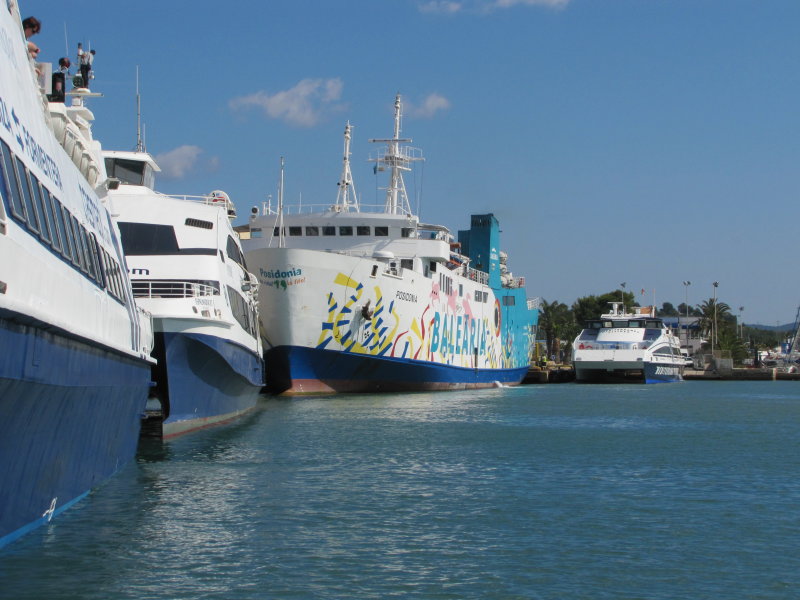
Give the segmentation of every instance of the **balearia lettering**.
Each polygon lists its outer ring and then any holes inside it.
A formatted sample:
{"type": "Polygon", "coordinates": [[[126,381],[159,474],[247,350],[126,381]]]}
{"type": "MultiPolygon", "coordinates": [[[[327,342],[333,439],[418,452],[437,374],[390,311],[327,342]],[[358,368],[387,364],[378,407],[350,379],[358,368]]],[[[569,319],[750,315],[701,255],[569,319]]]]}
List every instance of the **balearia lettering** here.
{"type": "Polygon", "coordinates": [[[295,277],[302,275],[302,269],[298,268],[291,268],[287,270],[281,270],[277,268],[273,270],[267,270],[260,268],[259,270],[260,276],[264,278],[277,279],[295,277]]]}
{"type": "Polygon", "coordinates": [[[417,295],[415,294],[403,291],[397,291],[396,294],[397,299],[415,303],[417,302],[417,295]]]}
{"type": "Polygon", "coordinates": [[[471,319],[468,315],[442,315],[437,311],[433,317],[433,321],[431,325],[431,340],[430,351],[453,355],[471,355],[476,351],[483,355],[486,351],[488,320],[471,319]]]}

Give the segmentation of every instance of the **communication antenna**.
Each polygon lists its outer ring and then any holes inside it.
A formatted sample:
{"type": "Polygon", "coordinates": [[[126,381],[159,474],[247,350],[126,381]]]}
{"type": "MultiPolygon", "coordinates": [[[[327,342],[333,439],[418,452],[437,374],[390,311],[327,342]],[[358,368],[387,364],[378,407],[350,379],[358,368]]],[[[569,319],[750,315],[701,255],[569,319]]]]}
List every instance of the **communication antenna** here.
{"type": "Polygon", "coordinates": [[[141,118],[141,101],[139,89],[139,67],[137,64],[136,71],[136,96],[137,118],[137,139],[136,152],[144,152],[145,148],[142,129],[141,118]]]}
{"type": "Polygon", "coordinates": [[[69,57],[69,49],[67,33],[67,26],[65,21],[64,24],[64,28],[65,48],[65,56],[69,57]]]}

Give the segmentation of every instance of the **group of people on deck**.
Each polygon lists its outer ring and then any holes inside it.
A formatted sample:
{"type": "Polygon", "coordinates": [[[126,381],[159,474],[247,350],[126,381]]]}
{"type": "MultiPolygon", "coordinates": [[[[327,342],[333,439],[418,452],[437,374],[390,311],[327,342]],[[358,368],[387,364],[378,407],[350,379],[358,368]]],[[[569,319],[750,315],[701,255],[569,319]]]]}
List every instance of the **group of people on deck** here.
{"type": "MultiPolygon", "coordinates": [[[[93,63],[96,52],[94,49],[84,51],[82,43],[78,42],[77,58],[81,80],[80,86],[75,82],[77,87],[84,87],[88,89],[93,76],[93,63]]],[[[29,39],[41,31],[41,22],[35,17],[31,16],[23,20],[22,24],[28,47],[28,53],[34,61],[38,59],[40,48],[29,39]]],[[[53,92],[63,96],[64,87],[66,78],[70,76],[71,60],[67,57],[61,57],[58,69],[53,75],[53,92]]]]}

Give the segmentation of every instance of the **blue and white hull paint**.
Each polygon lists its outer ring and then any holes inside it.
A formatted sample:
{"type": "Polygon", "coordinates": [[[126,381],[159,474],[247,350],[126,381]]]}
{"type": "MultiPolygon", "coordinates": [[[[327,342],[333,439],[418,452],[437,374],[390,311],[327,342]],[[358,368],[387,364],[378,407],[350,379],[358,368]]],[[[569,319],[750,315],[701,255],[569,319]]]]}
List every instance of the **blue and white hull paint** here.
{"type": "Polygon", "coordinates": [[[157,332],[154,354],[158,362],[155,393],[159,396],[163,409],[162,437],[167,438],[225,422],[238,417],[254,408],[264,385],[264,364],[262,358],[249,350],[227,340],[205,334],[172,332],[157,332]]]}
{"type": "Polygon", "coordinates": [[[684,369],[679,340],[656,314],[655,307],[634,307],[634,313],[627,313],[620,303],[612,303],[611,311],[597,319],[591,319],[573,342],[573,363],[577,382],[618,383],[665,383],[682,381],[684,369]]]}
{"type": "Polygon", "coordinates": [[[135,453],[150,374],[149,364],[56,330],[45,330],[40,326],[24,323],[20,315],[3,314],[0,318],[0,348],[15,348],[0,355],[0,501],[0,547],[46,522],[85,496],[89,491],[122,468],[135,453]]]}
{"type": "Polygon", "coordinates": [[[462,390],[518,384],[527,374],[528,366],[504,369],[480,369],[432,363],[428,361],[356,354],[338,351],[313,348],[280,346],[269,350],[266,354],[266,360],[270,367],[268,379],[269,389],[279,392],[291,390],[296,394],[355,393],[364,392],[444,390],[462,390]]]}
{"type": "Polygon", "coordinates": [[[67,509],[128,463],[134,455],[151,380],[152,322],[135,304],[118,237],[102,199],[106,177],[98,143],[91,136],[91,111],[83,104],[84,92],[77,91],[70,108],[59,102],[48,102],[38,83],[27,49],[16,2],[0,12],[0,141],[0,399],[0,547],[11,542],[67,509]]]}

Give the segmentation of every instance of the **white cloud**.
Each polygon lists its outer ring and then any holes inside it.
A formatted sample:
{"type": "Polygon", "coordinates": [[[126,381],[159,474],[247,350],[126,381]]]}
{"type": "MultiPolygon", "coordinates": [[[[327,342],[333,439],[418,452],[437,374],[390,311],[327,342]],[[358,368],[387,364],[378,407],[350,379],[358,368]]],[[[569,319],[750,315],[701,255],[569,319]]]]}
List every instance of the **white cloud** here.
{"type": "Polygon", "coordinates": [[[517,5],[536,6],[547,6],[555,8],[560,8],[566,6],[571,0],[494,0],[488,4],[490,7],[503,8],[509,8],[517,5]]]}
{"type": "Polygon", "coordinates": [[[341,96],[343,88],[343,82],[337,78],[330,79],[303,79],[291,88],[271,95],[264,91],[231,99],[229,103],[230,108],[234,110],[244,108],[254,107],[262,109],[269,118],[280,119],[293,125],[304,127],[310,127],[318,123],[326,113],[339,110],[343,107],[337,103],[341,96]]]}
{"type": "Polygon", "coordinates": [[[520,5],[523,6],[540,6],[554,8],[563,8],[572,0],[428,0],[430,1],[418,4],[419,11],[426,13],[453,14],[463,11],[475,13],[487,13],[520,5]]]}
{"type": "Polygon", "coordinates": [[[434,13],[453,14],[459,12],[463,6],[461,2],[449,0],[433,0],[419,5],[419,11],[426,13],[434,13]]]}
{"type": "Polygon", "coordinates": [[[192,145],[184,145],[170,151],[159,154],[154,157],[156,162],[162,170],[161,175],[169,179],[180,179],[193,169],[200,155],[203,151],[200,147],[192,145]]]}
{"type": "Polygon", "coordinates": [[[436,93],[432,93],[426,97],[420,105],[413,104],[407,101],[405,103],[405,112],[412,117],[423,118],[432,118],[437,112],[449,109],[451,105],[450,101],[442,95],[436,93]]]}

